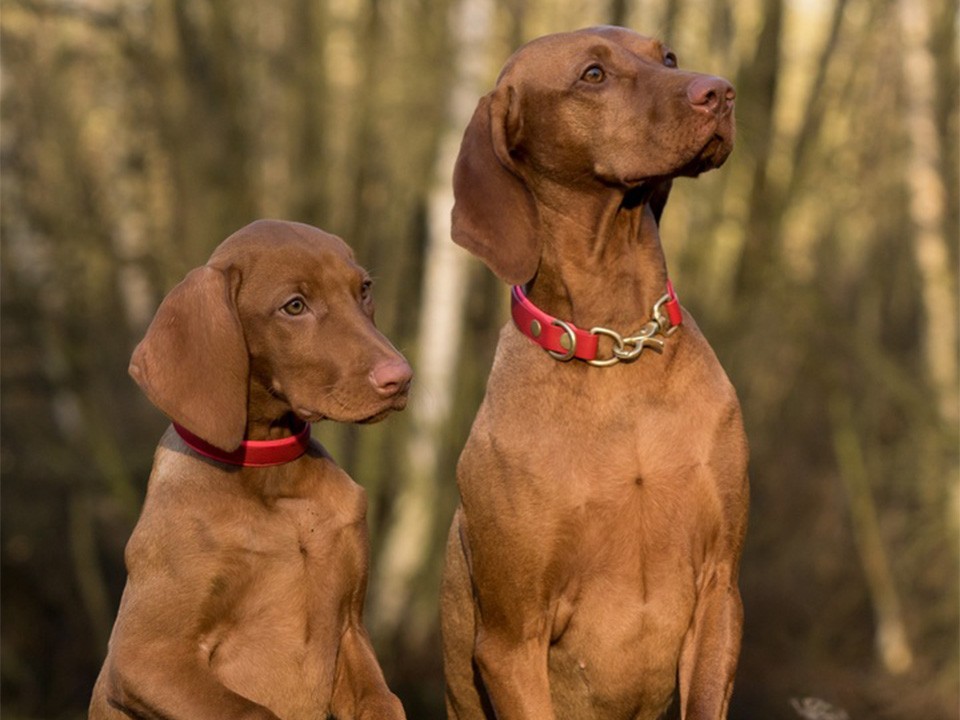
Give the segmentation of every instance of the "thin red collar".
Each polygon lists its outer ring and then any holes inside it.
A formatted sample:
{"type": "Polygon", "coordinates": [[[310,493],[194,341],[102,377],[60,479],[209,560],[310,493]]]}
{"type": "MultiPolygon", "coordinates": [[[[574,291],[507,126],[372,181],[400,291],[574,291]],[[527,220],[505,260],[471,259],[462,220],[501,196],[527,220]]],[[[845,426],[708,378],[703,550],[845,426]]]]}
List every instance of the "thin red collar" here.
{"type": "Polygon", "coordinates": [[[607,366],[636,359],[646,346],[661,351],[665,343],[658,336],[665,338],[674,333],[682,323],[682,310],[672,284],[668,279],[666,286],[666,292],[653,306],[651,319],[634,335],[625,337],[616,331],[602,327],[594,327],[587,331],[571,323],[560,320],[544,312],[529,300],[520,286],[513,286],[511,296],[511,314],[516,327],[524,334],[545,349],[557,360],[565,361],[576,358],[597,366],[607,366]],[[612,355],[608,358],[598,359],[599,336],[605,336],[613,341],[612,355]]]}
{"type": "Polygon", "coordinates": [[[302,456],[309,446],[311,427],[307,422],[292,436],[276,440],[257,441],[245,440],[235,451],[227,452],[207,442],[174,422],[173,427],[187,445],[199,454],[222,463],[246,467],[267,467],[285,464],[302,456]]]}

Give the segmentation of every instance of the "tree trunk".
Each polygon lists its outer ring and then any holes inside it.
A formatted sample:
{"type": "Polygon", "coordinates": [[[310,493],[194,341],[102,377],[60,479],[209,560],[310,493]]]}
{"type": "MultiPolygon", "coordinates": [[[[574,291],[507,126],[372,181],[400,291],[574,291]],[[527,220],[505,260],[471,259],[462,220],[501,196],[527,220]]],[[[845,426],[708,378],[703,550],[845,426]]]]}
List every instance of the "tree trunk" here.
{"type": "Polygon", "coordinates": [[[875,643],[880,660],[889,673],[898,674],[908,671],[913,663],[913,654],[908,640],[899,597],[881,535],[876,506],[870,484],[870,472],[866,464],[862,445],[854,420],[850,399],[837,395],[831,399],[829,407],[832,427],[833,442],[840,476],[848,499],[852,527],[875,616],[875,643]]]}
{"type": "Polygon", "coordinates": [[[628,0],[611,0],[608,15],[610,24],[617,26],[627,26],[629,11],[629,4],[628,0]]]}
{"type": "Polygon", "coordinates": [[[751,297],[757,294],[763,285],[775,254],[778,218],[773,217],[773,195],[770,179],[769,165],[775,129],[775,104],[781,72],[781,44],[783,20],[783,0],[764,0],[764,19],[753,60],[742,72],[736,86],[741,96],[754,97],[750,112],[744,111],[740,120],[741,127],[750,127],[750,133],[744,140],[744,151],[750,153],[753,172],[745,240],[738,273],[737,290],[738,298],[751,297]]]}
{"type": "Polygon", "coordinates": [[[905,121],[909,144],[906,175],[909,198],[909,213],[914,233],[913,244],[915,260],[922,280],[922,301],[925,310],[922,353],[927,372],[937,395],[939,415],[947,423],[955,424],[958,420],[958,393],[956,281],[945,234],[946,187],[938,164],[943,150],[937,127],[935,102],[936,94],[935,60],[929,48],[931,32],[928,2],[913,0],[900,0],[899,6],[903,43],[903,81],[905,121]]]}
{"type": "Polygon", "coordinates": [[[491,0],[462,0],[452,8],[451,30],[458,53],[448,121],[434,172],[434,185],[428,200],[428,235],[420,312],[420,328],[416,352],[416,389],[408,412],[412,416],[407,458],[407,483],[398,496],[384,542],[372,619],[382,631],[389,632],[398,628],[411,596],[412,580],[419,574],[430,554],[438,493],[439,460],[442,454],[443,429],[450,417],[460,346],[459,329],[466,299],[468,256],[450,241],[450,214],[453,206],[452,175],[463,130],[488,82],[487,50],[494,17],[491,0]]]}

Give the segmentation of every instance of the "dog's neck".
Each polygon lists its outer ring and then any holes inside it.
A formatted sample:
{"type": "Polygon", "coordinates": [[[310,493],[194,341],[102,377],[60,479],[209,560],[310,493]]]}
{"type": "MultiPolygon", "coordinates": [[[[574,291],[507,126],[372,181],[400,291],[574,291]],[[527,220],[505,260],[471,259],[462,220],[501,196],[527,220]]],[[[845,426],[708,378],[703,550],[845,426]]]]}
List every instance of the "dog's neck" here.
{"type": "Polygon", "coordinates": [[[249,389],[246,432],[245,439],[257,441],[282,439],[294,435],[301,422],[296,417],[286,399],[281,396],[252,373],[249,389]]]}
{"type": "Polygon", "coordinates": [[[653,304],[663,295],[667,280],[667,271],[656,220],[642,193],[625,194],[612,189],[586,196],[580,191],[565,192],[553,186],[548,202],[541,202],[540,231],[542,238],[542,255],[538,273],[527,289],[531,301],[550,314],[570,321],[581,327],[603,325],[629,331],[645,321],[653,304]]]}

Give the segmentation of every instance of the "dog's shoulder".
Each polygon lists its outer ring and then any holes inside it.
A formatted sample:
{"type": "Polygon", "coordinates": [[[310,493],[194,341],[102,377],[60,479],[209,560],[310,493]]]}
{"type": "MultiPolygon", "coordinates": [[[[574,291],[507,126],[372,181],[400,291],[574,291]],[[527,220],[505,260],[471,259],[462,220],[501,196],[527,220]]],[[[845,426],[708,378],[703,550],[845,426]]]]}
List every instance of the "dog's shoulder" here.
{"type": "Polygon", "coordinates": [[[314,501],[338,510],[352,519],[361,520],[365,519],[368,501],[366,490],[353,479],[348,472],[341,467],[324,448],[314,441],[309,452],[308,465],[310,476],[311,490],[310,494],[314,501]]]}

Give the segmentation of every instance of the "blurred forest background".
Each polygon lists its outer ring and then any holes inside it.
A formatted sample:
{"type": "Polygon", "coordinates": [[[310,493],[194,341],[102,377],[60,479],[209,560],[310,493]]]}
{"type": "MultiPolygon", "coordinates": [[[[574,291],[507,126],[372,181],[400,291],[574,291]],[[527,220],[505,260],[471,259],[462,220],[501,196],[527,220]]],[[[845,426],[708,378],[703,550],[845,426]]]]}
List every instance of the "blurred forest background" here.
{"type": "Polygon", "coordinates": [[[454,464],[481,396],[498,329],[507,319],[507,289],[447,239],[452,163],[465,122],[513,48],[537,35],[599,23],[622,24],[669,41],[687,68],[724,75],[737,85],[738,147],[724,169],[676,184],[661,227],[673,279],[739,389],[752,446],[752,516],[741,576],[746,609],[745,641],[731,719],[796,718],[801,697],[814,696],[845,710],[850,720],[958,718],[958,591],[960,500],[958,457],[958,0],[237,0],[1,0],[0,250],[2,493],[2,700],[5,719],[82,717],[124,583],[123,547],[139,512],[155,444],[166,423],[126,376],[127,359],[163,295],[232,231],[261,216],[313,223],[345,237],[375,276],[379,324],[409,356],[418,374],[409,410],[371,428],[319,425],[314,431],[370,494],[373,559],[367,617],[385,672],[413,719],[443,717],[436,603],[443,539],[456,502],[454,464]]]}

